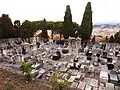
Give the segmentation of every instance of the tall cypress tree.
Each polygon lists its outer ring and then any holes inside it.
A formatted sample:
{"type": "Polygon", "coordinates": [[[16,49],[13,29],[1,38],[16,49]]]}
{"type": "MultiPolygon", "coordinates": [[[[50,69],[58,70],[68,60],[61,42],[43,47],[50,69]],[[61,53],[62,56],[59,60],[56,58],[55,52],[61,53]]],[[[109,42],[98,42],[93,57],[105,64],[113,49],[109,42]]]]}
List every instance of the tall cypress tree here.
{"type": "Polygon", "coordinates": [[[1,22],[1,26],[0,24],[2,31],[3,29],[3,38],[10,38],[14,36],[13,27],[13,25],[10,17],[8,17],[10,16],[6,14],[2,14],[1,22]]]}
{"type": "Polygon", "coordinates": [[[44,39],[48,39],[47,28],[47,23],[45,19],[41,22],[41,26],[40,27],[42,31],[42,38],[44,39]]]}
{"type": "Polygon", "coordinates": [[[86,7],[85,10],[83,17],[83,18],[80,28],[78,32],[80,37],[81,37],[83,41],[87,41],[91,39],[90,38],[92,31],[93,27],[92,20],[92,13],[91,6],[91,2],[88,2],[86,7]]]}
{"type": "Polygon", "coordinates": [[[114,43],[115,41],[113,35],[109,38],[109,43],[114,43]]]}
{"type": "Polygon", "coordinates": [[[64,17],[63,28],[62,32],[64,36],[65,39],[68,39],[71,34],[72,28],[72,17],[71,10],[69,5],[67,5],[66,8],[65,16],[64,17]]]}

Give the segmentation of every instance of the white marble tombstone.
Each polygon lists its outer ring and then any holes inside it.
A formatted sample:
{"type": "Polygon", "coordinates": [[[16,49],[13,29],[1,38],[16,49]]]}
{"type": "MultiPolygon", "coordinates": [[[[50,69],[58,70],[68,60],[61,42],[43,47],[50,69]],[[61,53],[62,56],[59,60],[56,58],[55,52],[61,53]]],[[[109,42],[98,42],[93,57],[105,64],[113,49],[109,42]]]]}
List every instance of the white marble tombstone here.
{"type": "Polygon", "coordinates": [[[69,37],[69,49],[71,53],[75,53],[78,54],[78,51],[81,47],[81,38],[79,38],[69,37]]]}

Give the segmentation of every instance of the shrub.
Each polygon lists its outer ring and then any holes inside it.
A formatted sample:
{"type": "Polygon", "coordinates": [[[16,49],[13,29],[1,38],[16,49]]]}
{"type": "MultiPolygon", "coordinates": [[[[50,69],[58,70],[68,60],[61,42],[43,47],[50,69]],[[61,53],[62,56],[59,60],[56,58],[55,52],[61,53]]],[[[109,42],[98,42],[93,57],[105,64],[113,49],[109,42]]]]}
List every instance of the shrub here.
{"type": "Polygon", "coordinates": [[[24,74],[27,81],[28,81],[32,80],[33,76],[31,73],[32,71],[32,66],[31,68],[32,64],[33,63],[28,63],[24,61],[22,61],[20,69],[21,69],[21,70],[24,74]]]}
{"type": "Polygon", "coordinates": [[[59,79],[57,78],[57,74],[55,73],[52,75],[51,76],[49,79],[49,82],[52,87],[53,90],[57,90],[55,89],[60,90],[61,90],[68,87],[69,84],[68,81],[59,79]]]}

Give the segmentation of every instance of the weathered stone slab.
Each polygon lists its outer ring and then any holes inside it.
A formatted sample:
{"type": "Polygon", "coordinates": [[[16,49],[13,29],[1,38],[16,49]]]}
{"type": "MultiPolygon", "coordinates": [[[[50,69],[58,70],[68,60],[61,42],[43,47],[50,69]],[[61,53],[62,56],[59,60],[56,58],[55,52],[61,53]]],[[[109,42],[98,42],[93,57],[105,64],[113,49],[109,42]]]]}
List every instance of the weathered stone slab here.
{"type": "Polygon", "coordinates": [[[77,88],[80,90],[84,90],[86,85],[86,83],[84,82],[80,82],[77,88]]]}

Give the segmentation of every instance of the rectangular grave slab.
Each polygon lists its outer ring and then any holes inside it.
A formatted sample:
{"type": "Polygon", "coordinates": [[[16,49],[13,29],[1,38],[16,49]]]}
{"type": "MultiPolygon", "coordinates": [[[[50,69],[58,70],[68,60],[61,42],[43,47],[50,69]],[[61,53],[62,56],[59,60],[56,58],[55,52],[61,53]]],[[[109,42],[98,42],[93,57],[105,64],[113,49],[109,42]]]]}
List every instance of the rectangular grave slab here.
{"type": "Polygon", "coordinates": [[[72,75],[77,75],[78,71],[79,70],[74,70],[72,73],[72,75]]]}
{"type": "Polygon", "coordinates": [[[77,88],[79,89],[77,90],[84,90],[86,85],[86,83],[84,82],[80,82],[77,88]]]}
{"type": "Polygon", "coordinates": [[[94,86],[92,90],[97,90],[99,89],[95,87],[94,86]]]}
{"type": "Polygon", "coordinates": [[[99,89],[97,90],[106,90],[105,87],[99,86],[99,89]]]}
{"type": "Polygon", "coordinates": [[[72,73],[72,69],[69,69],[67,72],[71,74],[72,73]]]}
{"type": "Polygon", "coordinates": [[[78,83],[74,82],[70,85],[72,86],[70,87],[76,89],[78,85],[78,83]]]}
{"type": "Polygon", "coordinates": [[[40,69],[39,73],[43,74],[44,73],[47,71],[44,69],[40,69]]]}
{"type": "Polygon", "coordinates": [[[86,85],[85,90],[92,90],[92,87],[90,85],[86,85]]]}
{"type": "Polygon", "coordinates": [[[69,69],[67,68],[61,68],[63,69],[60,71],[65,72],[69,69]]]}
{"type": "Polygon", "coordinates": [[[68,82],[73,82],[75,80],[75,76],[71,76],[68,80],[68,82]]]}
{"type": "Polygon", "coordinates": [[[106,83],[106,90],[114,90],[114,84],[110,83],[106,83]]]}
{"type": "Polygon", "coordinates": [[[110,82],[115,83],[119,82],[118,81],[118,79],[117,74],[110,74],[112,73],[109,74],[110,78],[110,82]]]}
{"type": "Polygon", "coordinates": [[[92,78],[90,81],[90,84],[88,85],[90,85],[97,88],[98,86],[98,80],[92,78]]]}
{"type": "Polygon", "coordinates": [[[104,71],[101,71],[100,74],[100,82],[104,82],[104,83],[108,81],[108,73],[104,71]]]}
{"type": "Polygon", "coordinates": [[[90,81],[91,78],[84,77],[83,83],[84,82],[89,85],[90,81]]]}
{"type": "Polygon", "coordinates": [[[66,73],[61,77],[66,80],[67,80],[68,74],[66,73]]]}
{"type": "Polygon", "coordinates": [[[35,77],[38,78],[40,79],[41,78],[43,74],[40,73],[35,77]]]}
{"type": "Polygon", "coordinates": [[[120,86],[115,86],[115,90],[120,90],[120,86]]]}

